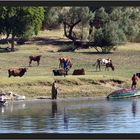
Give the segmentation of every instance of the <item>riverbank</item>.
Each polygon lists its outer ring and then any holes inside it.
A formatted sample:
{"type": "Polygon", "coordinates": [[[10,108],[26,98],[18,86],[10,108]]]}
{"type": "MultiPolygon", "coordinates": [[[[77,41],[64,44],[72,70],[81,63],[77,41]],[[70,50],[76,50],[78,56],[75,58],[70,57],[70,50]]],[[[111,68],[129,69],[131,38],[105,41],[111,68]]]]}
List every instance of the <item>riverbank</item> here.
{"type": "MultiPolygon", "coordinates": [[[[68,41],[63,35],[63,30],[47,31],[49,30],[39,33],[36,39],[23,45],[17,45],[15,46],[17,50],[14,52],[0,52],[0,56],[1,60],[0,64],[0,92],[12,92],[21,95],[25,96],[27,98],[38,98],[51,97],[51,86],[54,80],[58,80],[61,82],[59,83],[58,96],[60,98],[67,98],[72,97],[76,98],[83,97],[105,97],[111,92],[119,88],[125,88],[130,87],[131,83],[131,78],[134,73],[140,72],[139,64],[140,60],[139,53],[140,55],[140,43],[129,43],[119,46],[118,46],[117,50],[107,54],[103,54],[97,53],[95,49],[93,48],[76,50],[75,52],[59,52],[60,49],[70,47],[65,41],[68,41]],[[58,69],[59,61],[59,57],[67,56],[71,57],[73,65],[69,72],[67,77],[59,77],[53,76],[52,69],[58,69]],[[110,58],[115,66],[115,71],[110,70],[106,72],[104,67],[100,67],[103,69],[99,72],[97,72],[95,66],[93,66],[97,59],[98,58],[110,58]],[[23,77],[8,77],[8,68],[18,68],[20,67],[24,67],[28,68],[27,71],[23,77]],[[29,67],[29,55],[42,55],[39,66],[37,66],[36,62],[32,62],[32,67],[29,67]],[[73,76],[72,74],[75,69],[81,69],[82,67],[85,71],[85,75],[81,76],[73,76]],[[58,42],[64,41],[64,42],[55,44],[51,40],[58,42]]],[[[1,44],[2,47],[6,47],[6,44],[3,45],[1,44]]],[[[138,89],[140,86],[140,82],[138,82],[138,89]]]]}
{"type": "Polygon", "coordinates": [[[65,77],[44,76],[42,78],[41,76],[35,77],[24,77],[20,78],[16,77],[8,78],[3,77],[1,81],[0,82],[0,90],[6,92],[12,92],[19,95],[23,95],[28,99],[32,99],[39,98],[37,99],[50,98],[51,96],[51,86],[54,80],[59,80],[58,98],[64,98],[75,97],[73,98],[80,97],[105,97],[111,92],[117,89],[125,87],[130,87],[130,80],[126,78],[122,77],[111,76],[105,75],[93,75],[75,76],[69,75],[65,77]]]}

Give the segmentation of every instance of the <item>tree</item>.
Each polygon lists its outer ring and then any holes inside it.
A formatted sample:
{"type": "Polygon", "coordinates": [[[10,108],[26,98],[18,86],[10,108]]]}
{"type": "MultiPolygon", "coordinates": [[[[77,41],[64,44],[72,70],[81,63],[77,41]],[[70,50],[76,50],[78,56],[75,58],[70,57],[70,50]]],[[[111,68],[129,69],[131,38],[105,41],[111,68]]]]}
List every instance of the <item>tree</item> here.
{"type": "Polygon", "coordinates": [[[95,32],[94,39],[94,47],[99,53],[98,47],[100,47],[103,53],[104,52],[108,52],[113,49],[115,48],[115,46],[121,43],[126,41],[126,37],[124,33],[119,27],[117,23],[118,22],[111,22],[113,21],[110,22],[105,24],[102,28],[96,30],[98,31],[95,32]]]}
{"type": "Polygon", "coordinates": [[[95,15],[95,17],[93,21],[93,26],[94,24],[95,28],[99,28],[103,26],[105,23],[109,21],[109,16],[107,12],[106,13],[105,8],[101,7],[101,8],[96,10],[95,15]]]}
{"type": "Polygon", "coordinates": [[[94,8],[93,10],[95,14],[95,18],[90,23],[91,30],[90,35],[90,44],[98,51],[100,50],[96,49],[100,47],[102,51],[109,51],[115,47],[120,43],[128,41],[133,41],[137,37],[140,32],[140,26],[139,22],[140,18],[140,12],[139,8],[129,7],[103,7],[99,8],[94,8]],[[93,26],[94,28],[94,32],[92,32],[93,26]]]}
{"type": "Polygon", "coordinates": [[[33,34],[37,35],[42,25],[42,22],[44,18],[44,8],[40,7],[10,7],[6,6],[8,7],[0,7],[0,15],[1,19],[0,22],[1,34],[3,34],[7,36],[7,40],[8,39],[10,34],[11,34],[11,51],[15,50],[14,49],[14,43],[15,37],[23,37],[27,38],[33,35],[33,34]]]}
{"type": "Polygon", "coordinates": [[[87,26],[89,22],[93,17],[93,13],[90,11],[88,7],[71,7],[64,9],[64,10],[62,14],[63,23],[64,27],[64,35],[68,38],[73,41],[75,48],[72,49],[75,50],[79,45],[78,39],[79,41],[80,39],[76,33],[76,31],[80,30],[81,32],[81,37],[82,35],[81,40],[83,37],[83,32],[84,34],[83,30],[84,26],[87,26]],[[81,28],[78,28],[79,27],[81,28]]]}
{"type": "Polygon", "coordinates": [[[45,13],[43,23],[43,27],[42,27],[44,31],[46,28],[50,29],[54,29],[59,28],[59,27],[61,23],[60,18],[61,10],[64,8],[62,7],[45,7],[44,10],[45,8],[45,13]]]}

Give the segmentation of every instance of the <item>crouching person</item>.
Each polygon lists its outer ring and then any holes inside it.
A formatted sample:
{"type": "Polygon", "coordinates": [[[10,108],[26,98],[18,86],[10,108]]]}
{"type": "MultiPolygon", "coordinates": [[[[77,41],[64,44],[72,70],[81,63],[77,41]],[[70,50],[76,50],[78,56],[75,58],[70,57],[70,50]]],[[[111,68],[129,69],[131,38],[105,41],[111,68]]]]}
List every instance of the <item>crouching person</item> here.
{"type": "Polygon", "coordinates": [[[52,99],[57,99],[58,89],[58,81],[54,81],[52,85],[52,89],[51,93],[52,99]]]}

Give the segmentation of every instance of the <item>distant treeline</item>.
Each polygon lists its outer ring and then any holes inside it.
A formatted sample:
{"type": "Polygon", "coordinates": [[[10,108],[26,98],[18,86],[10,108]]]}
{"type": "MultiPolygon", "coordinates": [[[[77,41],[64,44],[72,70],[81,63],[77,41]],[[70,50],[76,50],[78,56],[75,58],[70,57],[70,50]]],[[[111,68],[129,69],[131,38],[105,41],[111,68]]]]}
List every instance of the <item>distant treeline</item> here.
{"type": "Polygon", "coordinates": [[[98,51],[104,52],[108,52],[116,49],[117,45],[124,43],[128,41],[140,41],[140,7],[98,7],[94,6],[88,7],[41,7],[16,7],[0,6],[0,34],[5,35],[7,40],[8,40],[10,36],[11,51],[14,50],[14,44],[15,38],[20,40],[25,41],[32,37],[33,35],[37,35],[40,30],[64,28],[64,35],[73,42],[71,49],[73,51],[78,48],[87,47],[94,47],[98,51]]]}

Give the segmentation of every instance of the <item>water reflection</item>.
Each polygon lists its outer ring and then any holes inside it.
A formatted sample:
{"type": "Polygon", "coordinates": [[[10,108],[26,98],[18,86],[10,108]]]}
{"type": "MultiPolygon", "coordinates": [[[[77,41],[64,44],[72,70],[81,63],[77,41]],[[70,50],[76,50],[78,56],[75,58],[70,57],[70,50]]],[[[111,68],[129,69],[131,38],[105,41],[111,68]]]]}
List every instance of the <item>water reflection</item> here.
{"type": "Polygon", "coordinates": [[[14,133],[32,133],[36,132],[37,133],[41,132],[52,133],[64,133],[64,132],[68,133],[72,132],[73,133],[88,133],[115,132],[113,133],[120,132],[131,132],[140,130],[140,118],[135,116],[140,116],[138,109],[140,108],[140,99],[136,99],[132,100],[132,99],[112,101],[101,100],[97,101],[87,100],[86,99],[81,101],[57,101],[59,100],[54,101],[48,100],[29,102],[17,102],[9,103],[4,107],[0,107],[0,123],[2,124],[0,128],[0,134],[4,130],[8,133],[10,130],[14,133]],[[135,119],[132,118],[135,117],[135,119]]]}
{"type": "Polygon", "coordinates": [[[55,118],[57,113],[57,101],[52,101],[52,107],[51,105],[52,109],[51,107],[52,114],[52,117],[55,118]]]}
{"type": "Polygon", "coordinates": [[[3,114],[5,110],[5,107],[4,106],[0,106],[0,112],[3,114]]]}
{"type": "Polygon", "coordinates": [[[134,118],[135,118],[137,110],[136,100],[134,99],[132,102],[132,113],[134,118]]]}
{"type": "Polygon", "coordinates": [[[64,108],[64,119],[63,117],[64,121],[64,129],[67,130],[68,130],[68,126],[69,122],[67,112],[66,114],[65,106],[64,108]]]}

